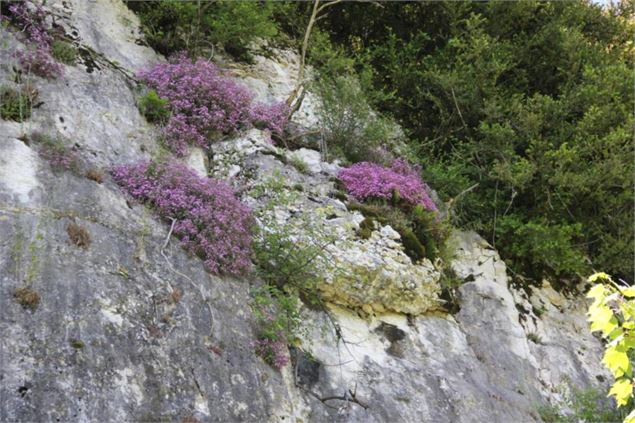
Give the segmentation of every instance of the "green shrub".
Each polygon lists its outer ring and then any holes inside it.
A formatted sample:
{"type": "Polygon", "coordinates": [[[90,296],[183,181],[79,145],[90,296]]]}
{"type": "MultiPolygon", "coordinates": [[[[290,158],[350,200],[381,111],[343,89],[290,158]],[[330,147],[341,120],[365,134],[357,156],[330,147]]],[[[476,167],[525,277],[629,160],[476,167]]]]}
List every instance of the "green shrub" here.
{"type": "Polygon", "coordinates": [[[248,45],[257,38],[266,38],[274,36],[277,31],[276,25],[271,18],[272,6],[269,2],[227,1],[203,2],[183,2],[179,0],[162,0],[158,2],[149,2],[127,1],[127,6],[139,15],[147,42],[158,51],[167,55],[186,49],[195,56],[205,51],[212,50],[213,45],[220,45],[230,54],[239,59],[250,59],[247,49],[248,45]]]}
{"type": "Polygon", "coordinates": [[[155,90],[150,90],[138,99],[138,106],[141,113],[150,123],[161,123],[166,122],[170,115],[170,112],[168,108],[168,100],[160,98],[155,90]]]}
{"type": "Polygon", "coordinates": [[[18,90],[7,87],[0,87],[0,117],[5,120],[11,120],[19,122],[26,120],[30,118],[33,104],[37,96],[37,91],[22,87],[18,90]]]}
{"type": "Polygon", "coordinates": [[[307,163],[300,158],[296,157],[297,156],[292,156],[288,161],[290,165],[291,165],[302,174],[308,174],[309,172],[309,167],[307,163]]]}
{"type": "Polygon", "coordinates": [[[579,250],[571,248],[572,245],[581,241],[581,224],[550,224],[545,221],[532,221],[525,223],[518,217],[514,215],[508,215],[500,219],[496,228],[497,239],[505,246],[505,255],[508,263],[515,268],[527,269],[526,274],[540,280],[545,274],[545,269],[549,270],[547,274],[563,277],[572,272],[582,273],[586,271],[584,259],[579,250]]]}
{"type": "Polygon", "coordinates": [[[53,57],[58,61],[64,63],[68,65],[75,65],[77,60],[77,49],[71,44],[67,42],[59,40],[55,40],[51,46],[51,52],[53,57]]]}
{"type": "Polygon", "coordinates": [[[264,283],[252,291],[252,300],[251,309],[256,319],[258,339],[255,344],[257,354],[274,367],[279,369],[289,361],[283,346],[295,344],[300,334],[301,322],[299,308],[301,302],[310,307],[317,307],[322,305],[317,286],[324,269],[328,262],[326,247],[336,240],[327,233],[316,219],[310,219],[307,214],[292,215],[284,222],[279,221],[276,211],[288,207],[298,199],[298,192],[287,189],[279,175],[255,187],[251,194],[264,202],[264,206],[256,212],[261,226],[254,240],[254,258],[258,275],[264,283]]]}
{"type": "Polygon", "coordinates": [[[318,112],[323,129],[323,135],[330,153],[351,162],[369,161],[382,164],[390,162],[392,158],[388,149],[398,142],[398,132],[395,124],[385,117],[379,116],[372,110],[358,81],[351,77],[340,76],[333,79],[324,79],[314,86],[322,101],[318,112]]]}
{"type": "Polygon", "coordinates": [[[591,423],[622,422],[627,413],[618,409],[612,400],[607,399],[604,392],[595,388],[584,389],[586,390],[573,389],[571,397],[559,405],[551,405],[539,407],[538,412],[542,420],[547,423],[575,423],[582,422],[591,423]],[[569,408],[570,412],[562,411],[569,408]]]}
{"type": "MultiPolygon", "coordinates": [[[[288,206],[294,203],[298,197],[297,191],[288,190],[280,179],[273,178],[253,190],[254,194],[265,201],[265,205],[257,213],[262,226],[254,241],[254,256],[257,267],[257,273],[268,284],[279,289],[294,290],[304,299],[309,299],[313,306],[317,300],[317,282],[326,262],[326,246],[334,242],[334,238],[326,232],[322,225],[309,215],[304,213],[292,216],[285,222],[281,222],[277,219],[275,210],[281,207],[288,206]]],[[[319,210],[313,212],[319,214],[319,210]]]]}
{"type": "Polygon", "coordinates": [[[448,223],[440,219],[436,213],[428,211],[424,207],[419,205],[414,207],[402,204],[397,206],[379,201],[372,201],[365,203],[350,202],[346,205],[349,209],[361,212],[365,218],[360,227],[358,235],[365,239],[371,236],[375,221],[383,225],[389,225],[401,235],[401,242],[404,247],[404,253],[410,257],[414,263],[424,258],[434,262],[437,258],[441,258],[444,262],[449,261],[449,247],[446,243],[450,233],[450,227],[448,223]]]}
{"type": "Polygon", "coordinates": [[[535,279],[545,277],[579,279],[576,274],[589,267],[601,268],[633,283],[633,136],[633,91],[631,81],[633,65],[633,8],[618,4],[602,8],[591,2],[436,2],[384,3],[380,9],[345,1],[318,23],[333,42],[358,59],[355,67],[365,69],[377,92],[391,93],[373,104],[400,122],[410,138],[429,183],[437,188],[443,200],[451,199],[478,182],[479,186],[454,204],[453,219],[457,224],[474,229],[496,247],[514,272],[535,279]]]}

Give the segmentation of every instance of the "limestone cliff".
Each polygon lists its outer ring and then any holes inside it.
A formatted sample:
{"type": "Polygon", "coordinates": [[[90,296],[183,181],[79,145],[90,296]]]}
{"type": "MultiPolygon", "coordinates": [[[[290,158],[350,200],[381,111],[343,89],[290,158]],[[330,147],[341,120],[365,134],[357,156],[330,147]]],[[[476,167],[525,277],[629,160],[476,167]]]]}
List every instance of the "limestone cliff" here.
{"type": "MultiPolygon", "coordinates": [[[[184,162],[200,173],[252,185],[278,171],[289,188],[301,186],[298,203],[277,212],[281,221],[301,210],[338,236],[332,251],[347,274],[325,275],[321,289],[330,312],[303,310],[307,332],[290,365],[277,372],[253,353],[254,321],[248,305],[251,280],[213,276],[169,238],[169,227],[141,205],[131,202],[107,175],[102,183],[77,172],[54,171],[24,135],[36,132],[54,132],[70,141],[85,169],[103,169],[157,154],[156,131],[137,110],[135,71],[164,59],[135,41],[140,37],[136,17],[118,0],[70,0],[47,2],[54,20],[81,48],[81,60],[56,81],[33,77],[39,100],[30,119],[20,122],[0,120],[0,400],[0,421],[180,421],[192,417],[201,421],[511,422],[539,420],[537,406],[557,399],[567,384],[585,388],[605,381],[606,373],[600,364],[602,344],[590,335],[585,321],[585,303],[582,299],[567,298],[547,286],[522,292],[510,287],[505,266],[494,249],[474,233],[454,233],[457,254],[452,266],[464,283],[459,290],[460,311],[454,315],[440,311],[438,272],[428,260],[414,265],[395,240],[399,235],[388,226],[378,227],[366,241],[354,236],[362,217],[331,196],[337,164],[322,162],[318,152],[308,147],[291,152],[266,142],[264,133],[255,129],[215,145],[209,156],[196,148],[184,162]],[[24,285],[39,295],[37,309],[24,308],[13,295],[24,285]],[[73,243],[67,230],[71,223],[79,223],[90,233],[90,243],[73,243]],[[308,172],[300,173],[286,158],[296,155],[308,164],[308,172]]],[[[254,66],[232,65],[234,75],[254,89],[261,98],[282,99],[293,87],[297,57],[288,51],[271,58],[257,57],[254,66]]],[[[2,27],[0,85],[15,85],[13,53],[22,43],[2,27]]],[[[314,97],[308,95],[295,123],[309,127],[317,125],[314,97]]]]}

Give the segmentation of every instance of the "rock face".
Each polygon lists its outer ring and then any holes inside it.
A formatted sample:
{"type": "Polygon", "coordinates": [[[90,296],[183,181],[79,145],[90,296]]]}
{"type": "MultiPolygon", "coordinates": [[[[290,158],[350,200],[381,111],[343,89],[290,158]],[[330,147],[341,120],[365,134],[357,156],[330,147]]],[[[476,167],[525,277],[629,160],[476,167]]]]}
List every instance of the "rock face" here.
{"type": "MultiPolygon", "coordinates": [[[[321,162],[314,152],[294,153],[311,159],[309,174],[297,171],[284,150],[271,144],[265,132],[253,130],[214,146],[209,155],[195,150],[186,162],[200,173],[229,179],[237,185],[254,184],[277,173],[288,188],[300,192],[298,203],[279,211],[280,218],[303,212],[339,238],[332,251],[348,274],[325,276],[322,288],[329,311],[303,310],[307,329],[299,349],[292,350],[293,364],[277,372],[253,353],[254,320],[249,307],[251,279],[218,278],[204,271],[201,261],[186,254],[169,235],[169,227],[141,205],[131,204],[108,176],[103,183],[84,177],[84,169],[106,170],[111,166],[157,155],[156,130],[141,117],[135,104],[135,81],[129,77],[140,67],[163,60],[152,51],[135,43],[137,20],[119,0],[49,2],[59,24],[97,55],[65,70],[65,76],[53,81],[32,77],[42,103],[24,123],[0,120],[0,382],[0,421],[181,421],[189,417],[207,421],[503,422],[539,420],[536,406],[557,399],[566,380],[581,388],[609,378],[599,363],[602,346],[586,329],[584,301],[562,297],[547,285],[527,292],[511,289],[503,262],[488,244],[473,233],[455,233],[457,256],[451,266],[465,282],[460,289],[460,311],[454,316],[438,311],[438,273],[428,261],[414,266],[401,250],[396,233],[389,227],[378,227],[366,241],[354,235],[362,217],[331,196],[336,165],[321,162]],[[54,171],[25,136],[35,131],[57,134],[83,159],[81,171],[54,171]],[[17,288],[27,288],[39,294],[37,308],[19,304],[13,296],[17,288]],[[86,229],[90,240],[78,246],[68,233],[71,222],[86,229]]],[[[285,53],[279,61],[259,58],[249,77],[263,99],[293,86],[293,57],[285,53]]],[[[0,84],[12,85],[12,49],[23,48],[13,35],[0,27],[8,48],[1,51],[0,84]]],[[[317,122],[309,107],[305,125],[317,122]]],[[[256,199],[244,198],[257,208],[256,199]]]]}

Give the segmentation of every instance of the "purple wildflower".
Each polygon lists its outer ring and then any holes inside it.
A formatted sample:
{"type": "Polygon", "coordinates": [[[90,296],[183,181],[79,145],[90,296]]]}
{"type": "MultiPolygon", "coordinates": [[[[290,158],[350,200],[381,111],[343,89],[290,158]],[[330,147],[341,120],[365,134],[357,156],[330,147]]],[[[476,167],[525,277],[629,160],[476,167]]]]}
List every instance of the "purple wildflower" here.
{"type": "Polygon", "coordinates": [[[175,219],[174,232],[181,240],[182,246],[188,251],[203,259],[208,270],[213,273],[242,274],[250,268],[252,215],[249,208],[239,201],[231,187],[223,182],[198,176],[195,172],[180,164],[163,164],[143,162],[141,163],[117,167],[112,171],[115,181],[125,189],[131,196],[152,206],[164,218],[175,219]]]}
{"type": "Polygon", "coordinates": [[[164,129],[164,134],[169,145],[178,156],[186,155],[188,145],[197,145],[204,148],[209,147],[211,137],[217,134],[228,134],[250,126],[253,122],[277,132],[282,132],[286,123],[286,107],[279,104],[268,106],[260,104],[251,107],[253,95],[247,88],[227,77],[213,63],[200,59],[194,62],[183,53],[173,57],[169,63],[158,64],[149,69],[140,71],[137,76],[154,89],[160,97],[167,100],[172,115],[164,129]]]}
{"type": "Polygon", "coordinates": [[[42,48],[38,48],[34,50],[20,51],[16,53],[21,67],[28,73],[32,73],[39,76],[49,79],[54,79],[63,75],[63,71],[64,69],[62,65],[54,61],[48,50],[42,48]]]}
{"type": "Polygon", "coordinates": [[[17,52],[16,55],[22,68],[28,73],[33,73],[44,78],[53,79],[63,75],[63,66],[56,62],[51,55],[51,44],[53,39],[47,30],[45,21],[48,14],[41,5],[36,5],[29,1],[14,3],[9,6],[9,15],[8,19],[19,28],[20,32],[25,36],[32,48],[26,51],[17,52]]]}
{"type": "Polygon", "coordinates": [[[282,134],[288,121],[289,108],[285,102],[280,102],[270,105],[259,103],[253,105],[251,111],[251,117],[252,123],[256,126],[263,126],[275,133],[282,134]]]}
{"type": "Polygon", "coordinates": [[[338,176],[349,193],[358,200],[363,201],[369,199],[391,199],[396,191],[400,198],[413,205],[420,204],[430,211],[438,211],[437,207],[429,195],[430,189],[421,179],[417,168],[413,167],[403,160],[395,160],[389,168],[368,162],[361,162],[340,171],[338,176]]]}
{"type": "Polygon", "coordinates": [[[289,357],[287,353],[287,346],[285,342],[280,340],[273,340],[264,338],[253,342],[253,346],[255,350],[256,355],[260,356],[267,363],[278,370],[282,369],[289,361],[289,357]]]}

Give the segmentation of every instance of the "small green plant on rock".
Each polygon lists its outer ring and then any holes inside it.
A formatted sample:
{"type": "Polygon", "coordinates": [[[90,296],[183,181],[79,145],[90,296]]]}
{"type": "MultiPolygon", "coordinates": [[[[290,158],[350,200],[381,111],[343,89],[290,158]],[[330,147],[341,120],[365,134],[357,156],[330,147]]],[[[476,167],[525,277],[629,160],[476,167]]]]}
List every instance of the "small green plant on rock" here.
{"type": "Polygon", "coordinates": [[[621,422],[624,418],[626,413],[618,409],[613,401],[606,398],[603,392],[599,389],[595,388],[591,388],[583,390],[574,388],[568,398],[560,404],[543,406],[538,408],[538,412],[542,420],[547,423],[576,423],[580,422],[591,423],[621,422]]]}
{"type": "Polygon", "coordinates": [[[69,342],[70,346],[75,349],[78,350],[80,350],[84,348],[85,347],[85,343],[82,341],[78,339],[70,339],[69,342]]]}
{"type": "Polygon", "coordinates": [[[88,248],[91,242],[90,234],[86,228],[72,221],[67,227],[67,231],[69,238],[73,244],[79,247],[84,248],[88,248]]]}
{"type": "Polygon", "coordinates": [[[168,106],[168,100],[161,98],[155,90],[151,89],[145,94],[138,98],[138,106],[141,113],[150,123],[162,123],[166,122],[170,115],[170,112],[168,106]]]}
{"type": "Polygon", "coordinates": [[[299,172],[303,174],[308,174],[309,172],[309,167],[307,163],[305,161],[298,157],[294,156],[292,156],[288,161],[290,165],[292,165],[299,172]]]}
{"type": "Polygon", "coordinates": [[[34,311],[36,310],[39,304],[41,299],[39,294],[35,291],[27,287],[21,287],[16,289],[14,293],[14,297],[19,304],[25,309],[28,309],[34,311]]]}
{"type": "Polygon", "coordinates": [[[66,146],[66,142],[61,138],[52,136],[38,132],[33,132],[29,138],[37,144],[38,154],[50,163],[51,168],[54,172],[65,171],[79,172],[81,167],[80,158],[75,150],[66,146]]]}
{"type": "Polygon", "coordinates": [[[54,58],[58,61],[71,66],[76,64],[77,58],[77,49],[71,44],[67,42],[60,40],[55,40],[51,46],[51,53],[54,58]]]}
{"type": "Polygon", "coordinates": [[[24,87],[18,90],[12,88],[6,87],[0,87],[0,117],[5,120],[11,120],[21,122],[30,118],[33,104],[38,95],[37,90],[24,87]]]}

